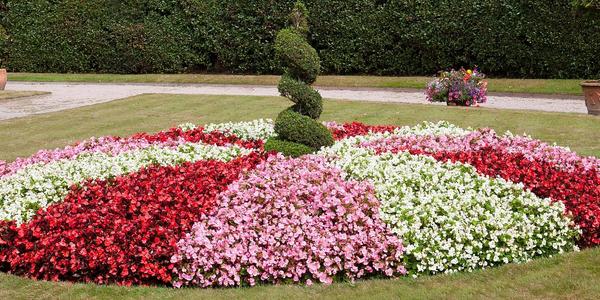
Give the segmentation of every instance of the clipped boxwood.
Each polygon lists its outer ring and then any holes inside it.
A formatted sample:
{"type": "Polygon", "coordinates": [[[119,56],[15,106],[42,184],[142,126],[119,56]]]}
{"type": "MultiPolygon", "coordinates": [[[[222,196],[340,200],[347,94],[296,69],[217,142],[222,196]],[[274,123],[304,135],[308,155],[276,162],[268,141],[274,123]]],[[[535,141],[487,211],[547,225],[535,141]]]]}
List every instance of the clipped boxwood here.
{"type": "Polygon", "coordinates": [[[318,91],[300,81],[296,80],[285,74],[281,78],[277,88],[282,96],[287,98],[297,104],[293,106],[294,111],[304,115],[306,115],[314,119],[318,119],[323,111],[322,102],[322,98],[318,91]]]}
{"type": "Polygon", "coordinates": [[[274,47],[277,59],[285,66],[284,69],[289,75],[308,84],[314,83],[320,71],[320,62],[319,57],[315,49],[307,43],[305,38],[296,31],[290,28],[287,28],[280,31],[277,35],[274,47]]]}
{"type": "Polygon", "coordinates": [[[265,151],[274,151],[279,152],[286,156],[297,157],[314,152],[314,149],[302,144],[292,142],[283,140],[276,138],[269,138],[264,145],[265,151]]]}
{"type": "Polygon", "coordinates": [[[297,113],[290,108],[281,112],[275,122],[275,129],[280,139],[303,144],[310,147],[314,150],[320,149],[321,147],[333,145],[334,141],[330,131],[323,125],[308,117],[297,113]]]}
{"type": "MultiPolygon", "coordinates": [[[[308,10],[302,1],[296,1],[289,17],[290,27],[282,30],[278,33],[275,44],[276,55],[285,71],[280,81],[278,88],[282,96],[291,100],[295,105],[281,112],[275,122],[274,130],[281,140],[297,144],[302,144],[313,151],[325,146],[333,145],[333,138],[328,129],[317,121],[322,111],[322,98],[318,92],[310,86],[316,79],[319,72],[320,60],[314,48],[307,42],[306,35],[310,32],[307,19],[308,10]]],[[[282,150],[287,151],[290,145],[282,143],[282,150]]]]}

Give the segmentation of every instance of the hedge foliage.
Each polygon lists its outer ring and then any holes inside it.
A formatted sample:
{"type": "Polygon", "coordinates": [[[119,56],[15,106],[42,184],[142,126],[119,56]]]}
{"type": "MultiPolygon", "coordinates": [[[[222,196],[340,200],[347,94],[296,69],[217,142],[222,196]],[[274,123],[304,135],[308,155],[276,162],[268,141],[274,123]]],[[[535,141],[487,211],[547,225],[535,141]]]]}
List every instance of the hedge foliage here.
{"type": "Polygon", "coordinates": [[[596,8],[600,9],[600,0],[571,0],[572,3],[575,7],[580,8],[596,8]]]}
{"type": "Polygon", "coordinates": [[[5,18],[7,9],[6,4],[6,0],[0,0],[0,67],[4,67],[5,65],[5,59],[7,58],[8,54],[7,49],[8,51],[8,45],[9,37],[7,32],[5,28],[5,18]]]}
{"type": "MultiPolygon", "coordinates": [[[[585,78],[600,77],[600,64],[598,60],[598,42],[600,38],[600,10],[575,10],[569,0],[308,0],[306,4],[311,12],[309,42],[319,53],[323,73],[355,73],[409,75],[431,75],[443,68],[478,65],[487,74],[497,76],[524,77],[585,78]]],[[[0,21],[11,36],[3,58],[11,71],[54,72],[103,72],[126,73],[207,71],[211,72],[270,73],[282,71],[274,56],[273,45],[277,31],[284,27],[294,0],[182,0],[178,1],[156,0],[96,0],[92,1],[70,0],[0,0],[0,6],[6,5],[7,11],[0,10],[0,21]]]]}

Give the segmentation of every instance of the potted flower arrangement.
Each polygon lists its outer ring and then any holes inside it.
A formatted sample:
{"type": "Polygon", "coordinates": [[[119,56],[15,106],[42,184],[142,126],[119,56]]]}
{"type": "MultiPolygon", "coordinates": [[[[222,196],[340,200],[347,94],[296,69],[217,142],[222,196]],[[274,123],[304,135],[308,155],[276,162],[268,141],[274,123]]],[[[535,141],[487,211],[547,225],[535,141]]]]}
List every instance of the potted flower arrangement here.
{"type": "Polygon", "coordinates": [[[460,70],[442,71],[440,75],[430,82],[427,86],[426,92],[427,100],[431,102],[445,102],[450,106],[471,106],[487,102],[487,82],[484,80],[486,76],[477,69],[471,70],[466,70],[462,67],[460,70]]]}
{"type": "Polygon", "coordinates": [[[585,100],[586,106],[589,114],[594,115],[600,115],[600,80],[592,80],[588,81],[585,81],[581,83],[583,89],[585,100]]]}

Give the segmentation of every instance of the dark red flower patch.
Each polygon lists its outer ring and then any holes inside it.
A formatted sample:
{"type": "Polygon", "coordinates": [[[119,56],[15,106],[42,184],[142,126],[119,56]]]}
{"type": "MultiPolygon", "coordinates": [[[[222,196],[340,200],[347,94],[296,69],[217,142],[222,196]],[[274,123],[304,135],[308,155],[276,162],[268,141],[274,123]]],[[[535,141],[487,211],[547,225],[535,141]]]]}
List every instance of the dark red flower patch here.
{"type": "Polygon", "coordinates": [[[254,153],[227,163],[216,161],[203,161],[168,167],[151,166],[135,173],[106,181],[89,181],[80,188],[74,186],[65,201],[42,210],[28,223],[17,226],[12,222],[0,222],[0,267],[3,271],[38,279],[79,281],[101,283],[116,283],[121,285],[170,283],[172,267],[169,259],[176,251],[176,243],[203,213],[215,206],[216,196],[221,192],[244,171],[252,169],[264,159],[264,155],[254,153]]]}
{"type": "Polygon", "coordinates": [[[390,132],[397,128],[396,126],[378,126],[368,125],[358,122],[353,122],[351,123],[346,123],[341,125],[341,128],[332,128],[331,131],[333,136],[335,140],[338,140],[350,137],[361,135],[365,135],[371,132],[377,133],[386,132],[390,132]]]}
{"type": "Polygon", "coordinates": [[[178,127],[176,127],[168,130],[159,132],[154,134],[138,133],[131,136],[131,138],[144,139],[150,142],[164,142],[182,137],[187,142],[197,143],[201,142],[203,143],[221,146],[229,144],[235,144],[242,147],[252,149],[258,149],[263,146],[264,142],[260,140],[252,140],[248,141],[240,139],[234,135],[226,135],[218,131],[214,131],[209,133],[204,133],[202,126],[191,130],[184,130],[178,127]]]}
{"type": "Polygon", "coordinates": [[[594,170],[585,170],[580,167],[572,171],[561,170],[553,163],[541,161],[534,161],[526,158],[520,153],[506,153],[492,147],[480,151],[465,153],[436,153],[431,156],[439,160],[445,160],[458,161],[472,165],[481,173],[493,177],[499,176],[509,181],[522,183],[537,196],[563,202],[568,212],[572,214],[575,221],[583,231],[582,237],[580,242],[581,246],[591,246],[600,244],[600,175],[594,170]]]}

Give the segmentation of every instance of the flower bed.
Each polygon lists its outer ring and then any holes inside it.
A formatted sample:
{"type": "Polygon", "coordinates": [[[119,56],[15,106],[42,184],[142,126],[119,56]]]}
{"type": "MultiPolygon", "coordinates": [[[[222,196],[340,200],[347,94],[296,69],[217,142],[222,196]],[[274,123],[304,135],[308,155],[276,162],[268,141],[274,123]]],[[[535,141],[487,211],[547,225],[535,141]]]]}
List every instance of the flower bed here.
{"type": "Polygon", "coordinates": [[[600,245],[600,160],[593,158],[581,158],[566,149],[549,145],[527,137],[499,136],[490,130],[480,130],[467,135],[455,137],[413,136],[397,136],[389,138],[380,138],[362,142],[360,146],[373,149],[379,153],[408,151],[413,154],[423,154],[431,156],[440,161],[457,161],[472,165],[482,174],[494,177],[498,176],[510,181],[521,183],[527,188],[540,197],[546,197],[563,203],[583,233],[580,240],[582,246],[600,245]]]}
{"type": "Polygon", "coordinates": [[[578,246],[600,245],[600,159],[580,157],[567,149],[546,144],[525,136],[497,135],[491,130],[466,130],[445,122],[425,123],[413,127],[371,126],[358,123],[325,123],[337,142],[315,154],[292,160],[263,150],[264,141],[275,136],[271,119],[237,123],[211,124],[201,127],[189,123],[155,134],[140,133],[126,138],[112,137],[95,138],[61,149],[45,151],[11,162],[0,162],[0,220],[0,270],[39,279],[95,282],[100,283],[186,285],[208,287],[298,282],[307,284],[373,276],[388,277],[468,271],[576,250],[578,246]]]}
{"type": "Polygon", "coordinates": [[[27,166],[35,164],[44,164],[63,159],[73,159],[82,154],[103,153],[115,155],[128,151],[148,148],[152,146],[164,147],[180,145],[186,143],[202,143],[222,146],[230,144],[235,144],[247,148],[258,148],[263,145],[259,139],[251,142],[237,140],[236,136],[228,136],[222,132],[215,130],[208,131],[203,128],[194,127],[186,129],[179,127],[170,130],[154,134],[140,133],[127,138],[123,138],[111,136],[96,138],[92,138],[61,149],[47,150],[41,150],[29,157],[25,158],[17,158],[13,163],[7,163],[0,160],[0,178],[10,175],[27,166]]]}
{"type": "Polygon", "coordinates": [[[89,179],[106,179],[136,171],[144,167],[152,165],[160,165],[164,166],[209,159],[223,160],[225,161],[249,153],[249,150],[235,146],[227,147],[208,145],[197,143],[190,143],[172,147],[162,148],[158,146],[124,152],[117,155],[112,155],[101,152],[88,153],[80,155],[73,159],[60,160],[45,164],[34,164],[21,169],[14,174],[0,179],[0,219],[16,220],[20,223],[30,220],[37,210],[62,201],[73,184],[77,184],[89,179]]]}
{"type": "Polygon", "coordinates": [[[0,257],[5,264],[4,268],[13,273],[46,280],[77,280],[104,283],[114,282],[126,285],[143,283],[147,284],[170,283],[173,269],[170,259],[176,249],[175,245],[179,238],[208,210],[216,205],[216,196],[243,172],[252,168],[263,159],[255,153],[226,163],[213,160],[165,167],[152,166],[126,176],[105,180],[93,180],[72,188],[64,201],[38,213],[31,221],[17,228],[14,224],[7,224],[11,230],[0,238],[12,240],[0,253],[0,257]]]}
{"type": "Polygon", "coordinates": [[[398,238],[392,234],[379,218],[378,202],[373,193],[373,187],[366,183],[344,180],[339,169],[329,166],[322,157],[309,157],[298,159],[284,159],[280,156],[269,159],[266,163],[231,186],[219,199],[220,206],[210,215],[202,217],[189,234],[178,245],[180,250],[171,261],[177,264],[178,280],[175,285],[192,284],[204,287],[215,286],[231,286],[245,283],[253,285],[259,282],[285,282],[285,280],[310,282],[314,280],[325,283],[331,283],[334,277],[360,278],[372,273],[382,273],[388,276],[403,274],[405,269],[401,266],[402,244],[398,238]]]}
{"type": "Polygon", "coordinates": [[[414,273],[451,273],[464,270],[468,271],[511,262],[525,262],[538,255],[549,255],[575,249],[573,239],[578,233],[570,226],[571,220],[564,217],[564,205],[560,202],[551,203],[550,199],[540,199],[520,186],[502,180],[480,176],[473,167],[461,164],[441,163],[431,158],[404,153],[396,154],[389,153],[378,155],[374,151],[353,145],[353,141],[345,141],[321,152],[330,158],[331,162],[345,171],[348,177],[358,180],[368,180],[374,183],[381,206],[382,219],[391,226],[392,230],[404,239],[407,254],[404,260],[406,267],[414,273]]]}

